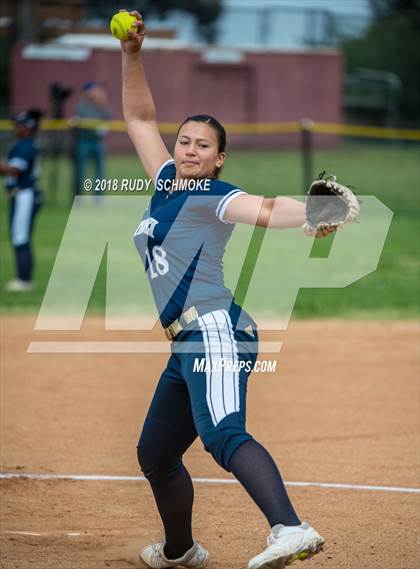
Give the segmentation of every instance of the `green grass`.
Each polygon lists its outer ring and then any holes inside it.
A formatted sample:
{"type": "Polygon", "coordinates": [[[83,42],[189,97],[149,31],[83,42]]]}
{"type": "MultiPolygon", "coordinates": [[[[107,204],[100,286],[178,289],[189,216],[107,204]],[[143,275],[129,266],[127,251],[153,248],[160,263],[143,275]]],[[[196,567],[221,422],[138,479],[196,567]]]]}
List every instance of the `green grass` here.
{"type": "MultiPolygon", "coordinates": [[[[377,271],[344,288],[311,288],[300,290],[293,313],[295,317],[384,318],[414,318],[418,316],[419,298],[419,207],[420,179],[419,148],[413,145],[357,143],[345,143],[339,149],[318,151],[314,154],[314,174],[324,170],[337,174],[340,181],[354,186],[358,194],[373,194],[395,213],[377,271]]],[[[11,313],[33,313],[38,311],[45,291],[70,210],[71,188],[71,165],[64,159],[59,163],[58,175],[53,178],[52,163],[44,162],[42,184],[47,190],[47,202],[39,216],[34,235],[34,248],[36,255],[36,275],[37,289],[29,293],[1,293],[2,312],[11,313]]],[[[303,194],[301,153],[292,151],[235,151],[230,154],[223,174],[224,178],[252,193],[269,196],[303,194]]],[[[253,310],[275,317],[281,291],[278,280],[281,269],[276,262],[276,239],[266,233],[263,246],[270,261],[256,269],[264,273],[257,275],[251,303],[253,310]]],[[[7,232],[7,203],[3,192],[0,199],[1,213],[1,231],[0,235],[1,257],[0,288],[13,274],[13,258],[7,232]]],[[[109,156],[106,175],[110,178],[142,178],[146,175],[133,153],[128,156],[109,156]]],[[[104,256],[89,303],[88,312],[103,313],[105,302],[106,257],[104,256]]],[[[263,236],[263,230],[257,229],[247,259],[245,274],[240,286],[242,293],[247,289],[247,277],[253,269],[253,259],[263,236]]],[[[315,243],[311,256],[327,256],[331,242],[330,238],[315,243]]],[[[130,243],[134,226],[127,228],[130,243]]],[[[77,287],[77,274],[74,282],[77,287]]]]}

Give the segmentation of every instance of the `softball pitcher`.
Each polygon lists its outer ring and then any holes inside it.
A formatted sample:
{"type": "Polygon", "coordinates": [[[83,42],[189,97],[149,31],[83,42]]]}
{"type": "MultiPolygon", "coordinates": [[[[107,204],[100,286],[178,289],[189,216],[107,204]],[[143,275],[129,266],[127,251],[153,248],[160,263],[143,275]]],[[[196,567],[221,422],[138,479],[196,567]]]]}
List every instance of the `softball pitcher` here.
{"type": "Polygon", "coordinates": [[[139,464],[152,489],[165,532],[164,541],[147,546],[139,555],[146,567],[161,569],[176,566],[199,569],[207,566],[210,554],[193,538],[191,523],[194,492],[191,478],[182,461],[183,455],[197,437],[221,467],[235,476],[265,516],[271,529],[266,549],[249,561],[248,569],[279,569],[296,559],[305,559],[321,550],[325,541],[315,529],[299,518],[290,501],[278,468],[267,450],[246,431],[246,395],[248,376],[258,352],[258,331],[254,320],[239,306],[223,283],[222,256],[236,222],[275,228],[300,227],[305,223],[305,204],[287,197],[270,199],[248,194],[235,186],[218,179],[225,160],[226,132],[216,119],[207,115],[189,116],[179,128],[172,158],[159,135],[153,99],[144,73],[140,52],[144,36],[144,25],[138,12],[130,12],[137,18],[127,41],[121,41],[123,76],[123,110],[128,132],[147,173],[155,182],[155,193],[135,232],[135,244],[144,263],[165,333],[172,341],[169,361],[161,376],[143,426],[137,449],[139,464]]]}

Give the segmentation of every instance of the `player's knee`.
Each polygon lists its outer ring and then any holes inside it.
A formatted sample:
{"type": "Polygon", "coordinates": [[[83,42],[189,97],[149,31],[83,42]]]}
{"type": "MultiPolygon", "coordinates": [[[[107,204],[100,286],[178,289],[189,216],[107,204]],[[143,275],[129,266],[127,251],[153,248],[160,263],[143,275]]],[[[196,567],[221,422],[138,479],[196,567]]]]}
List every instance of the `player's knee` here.
{"type": "Polygon", "coordinates": [[[23,243],[14,241],[12,241],[12,244],[16,251],[16,252],[20,253],[24,253],[28,251],[29,251],[30,248],[28,240],[23,243]]]}
{"type": "Polygon", "coordinates": [[[178,457],[163,456],[160,452],[156,452],[156,447],[152,444],[143,443],[139,442],[137,449],[137,457],[141,470],[148,481],[155,484],[162,484],[176,478],[182,466],[182,459],[178,457]]]}
{"type": "Polygon", "coordinates": [[[244,441],[252,438],[245,430],[227,429],[222,428],[203,433],[200,433],[200,437],[206,451],[209,452],[220,466],[227,471],[230,471],[229,466],[230,459],[235,451],[244,441]]]}
{"type": "Polygon", "coordinates": [[[137,446],[137,456],[139,465],[141,470],[147,479],[148,478],[154,475],[152,474],[159,469],[159,465],[162,459],[156,451],[152,444],[144,443],[140,441],[137,446]]]}

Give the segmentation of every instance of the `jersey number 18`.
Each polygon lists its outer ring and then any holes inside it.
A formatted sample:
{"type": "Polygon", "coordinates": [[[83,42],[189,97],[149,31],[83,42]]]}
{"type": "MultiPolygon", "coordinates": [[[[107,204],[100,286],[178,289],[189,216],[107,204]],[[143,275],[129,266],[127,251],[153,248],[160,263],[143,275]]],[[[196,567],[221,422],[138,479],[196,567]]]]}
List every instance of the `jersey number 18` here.
{"type": "Polygon", "coordinates": [[[145,254],[147,259],[150,272],[151,279],[155,279],[160,275],[165,275],[169,269],[169,265],[166,259],[166,252],[162,247],[158,246],[154,246],[152,249],[152,254],[153,258],[152,259],[149,252],[147,248],[145,254]]]}

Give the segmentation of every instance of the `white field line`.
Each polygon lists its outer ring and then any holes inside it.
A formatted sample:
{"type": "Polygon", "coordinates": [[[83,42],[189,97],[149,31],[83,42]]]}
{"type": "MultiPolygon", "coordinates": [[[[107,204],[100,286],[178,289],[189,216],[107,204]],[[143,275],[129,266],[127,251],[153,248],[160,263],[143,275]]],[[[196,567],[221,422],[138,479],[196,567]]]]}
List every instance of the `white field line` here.
{"type": "Polygon", "coordinates": [[[37,533],[24,531],[5,531],[2,533],[13,534],[29,536],[39,536],[43,535],[41,533],[37,533]]]}
{"type": "MultiPolygon", "coordinates": [[[[4,472],[0,474],[0,479],[21,479],[44,480],[67,480],[90,481],[146,481],[145,477],[139,476],[119,476],[97,475],[77,475],[55,474],[19,473],[10,473],[4,472]]],[[[360,490],[388,492],[411,493],[420,493],[420,488],[368,485],[310,482],[285,482],[286,486],[303,487],[314,487],[336,489],[360,490]]],[[[238,480],[225,478],[220,479],[214,478],[193,478],[193,482],[208,484],[237,484],[238,480]]]]}
{"type": "Polygon", "coordinates": [[[18,535],[28,536],[45,537],[61,535],[65,535],[69,537],[79,537],[81,536],[92,535],[88,532],[47,532],[39,533],[24,531],[18,531],[6,530],[1,533],[7,534],[18,535]]]}
{"type": "MultiPolygon", "coordinates": [[[[147,353],[171,353],[171,344],[167,341],[156,341],[152,342],[148,341],[31,341],[28,346],[27,353],[147,353]]],[[[282,342],[260,342],[259,347],[259,353],[279,353],[282,346],[282,342]]]]}

